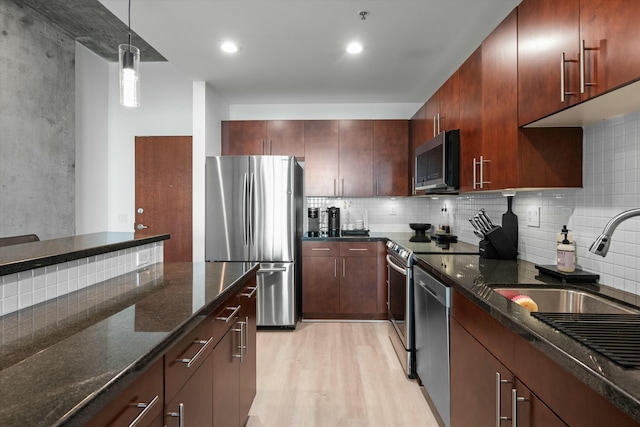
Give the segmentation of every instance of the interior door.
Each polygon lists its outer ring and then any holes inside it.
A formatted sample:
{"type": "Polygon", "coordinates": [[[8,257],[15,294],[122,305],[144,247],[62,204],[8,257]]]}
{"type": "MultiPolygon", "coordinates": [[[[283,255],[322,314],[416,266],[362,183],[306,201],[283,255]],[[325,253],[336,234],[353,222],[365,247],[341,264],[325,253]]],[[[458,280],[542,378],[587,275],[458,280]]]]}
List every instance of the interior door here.
{"type": "Polygon", "coordinates": [[[151,136],[151,137],[135,137],[135,233],[136,237],[169,233],[172,237],[164,242],[164,262],[192,261],[192,136],[151,136]]]}

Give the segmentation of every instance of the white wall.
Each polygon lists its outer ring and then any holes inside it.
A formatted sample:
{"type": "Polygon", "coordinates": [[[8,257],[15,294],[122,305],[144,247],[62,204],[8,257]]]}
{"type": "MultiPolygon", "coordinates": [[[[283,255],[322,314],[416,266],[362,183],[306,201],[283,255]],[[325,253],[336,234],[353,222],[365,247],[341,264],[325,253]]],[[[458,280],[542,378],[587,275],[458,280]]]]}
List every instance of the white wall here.
{"type": "Polygon", "coordinates": [[[423,104],[417,103],[391,103],[387,104],[288,104],[276,105],[270,104],[230,105],[230,120],[320,120],[343,119],[410,119],[423,104]]]}
{"type": "Polygon", "coordinates": [[[135,175],[134,149],[136,136],[184,135],[193,136],[192,102],[193,90],[192,81],[169,62],[148,63],[142,62],[140,68],[141,92],[141,105],[138,109],[120,106],[119,100],[118,63],[109,63],[108,145],[107,162],[108,188],[107,223],[108,231],[132,231],[135,217],[135,185],[134,181],[135,175]]]}
{"type": "Polygon", "coordinates": [[[108,210],[107,205],[108,183],[107,164],[108,130],[109,70],[107,64],[104,60],[80,44],[76,43],[75,57],[76,63],[76,202],[75,210],[76,222],[75,234],[85,234],[104,231],[108,229],[108,210]]]}

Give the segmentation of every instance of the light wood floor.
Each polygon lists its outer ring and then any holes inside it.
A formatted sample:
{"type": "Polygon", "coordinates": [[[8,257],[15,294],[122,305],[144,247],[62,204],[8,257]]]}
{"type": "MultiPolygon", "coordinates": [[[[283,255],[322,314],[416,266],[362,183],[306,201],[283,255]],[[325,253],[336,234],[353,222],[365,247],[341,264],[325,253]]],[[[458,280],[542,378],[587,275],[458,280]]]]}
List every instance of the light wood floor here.
{"type": "Polygon", "coordinates": [[[259,331],[257,337],[257,394],[249,414],[248,427],[276,427],[295,426],[332,427],[336,426],[437,427],[436,422],[416,382],[406,378],[397,359],[388,337],[388,326],[385,322],[367,323],[303,323],[298,324],[295,331],[259,331]]]}

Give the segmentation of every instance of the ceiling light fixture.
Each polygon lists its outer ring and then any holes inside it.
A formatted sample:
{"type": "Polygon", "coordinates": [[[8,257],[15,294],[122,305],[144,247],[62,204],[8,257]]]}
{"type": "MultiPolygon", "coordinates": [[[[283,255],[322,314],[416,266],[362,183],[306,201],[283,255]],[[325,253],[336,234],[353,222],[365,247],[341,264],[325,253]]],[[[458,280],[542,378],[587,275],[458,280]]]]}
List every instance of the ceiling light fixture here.
{"type": "Polygon", "coordinates": [[[346,50],[348,53],[353,54],[358,54],[362,52],[363,51],[363,47],[361,43],[357,42],[352,42],[347,45],[346,50]]]}
{"type": "Polygon", "coordinates": [[[130,23],[131,11],[131,0],[129,0],[128,7],[128,44],[122,44],[118,46],[119,56],[119,72],[120,94],[120,101],[121,105],[129,107],[140,107],[140,86],[139,73],[140,51],[137,47],[131,45],[131,27],[130,23]]]}
{"type": "Polygon", "coordinates": [[[221,44],[221,50],[227,53],[235,53],[239,50],[238,46],[234,43],[230,41],[227,41],[221,44]]]}

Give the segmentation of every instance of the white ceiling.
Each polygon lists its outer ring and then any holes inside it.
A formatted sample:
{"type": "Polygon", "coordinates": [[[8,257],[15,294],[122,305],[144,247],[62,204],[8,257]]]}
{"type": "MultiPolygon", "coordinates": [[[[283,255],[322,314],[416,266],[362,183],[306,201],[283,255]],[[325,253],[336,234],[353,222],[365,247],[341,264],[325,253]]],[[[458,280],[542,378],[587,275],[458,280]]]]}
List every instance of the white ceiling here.
{"type": "MultiPolygon", "coordinates": [[[[481,42],[521,0],[131,0],[131,26],[134,31],[195,81],[205,81],[232,104],[404,103],[424,102],[456,70],[481,42]],[[219,45],[227,38],[240,44],[240,51],[233,56],[220,52],[219,45]],[[351,40],[358,40],[366,47],[358,57],[346,54],[344,48],[351,40]],[[364,22],[357,13],[365,9],[370,13],[364,22]]],[[[99,0],[126,24],[128,0],[99,0]]]]}

